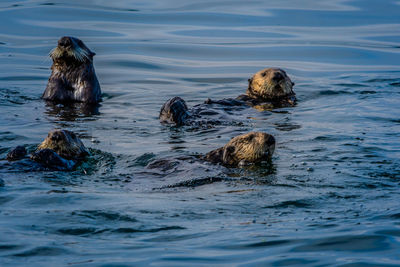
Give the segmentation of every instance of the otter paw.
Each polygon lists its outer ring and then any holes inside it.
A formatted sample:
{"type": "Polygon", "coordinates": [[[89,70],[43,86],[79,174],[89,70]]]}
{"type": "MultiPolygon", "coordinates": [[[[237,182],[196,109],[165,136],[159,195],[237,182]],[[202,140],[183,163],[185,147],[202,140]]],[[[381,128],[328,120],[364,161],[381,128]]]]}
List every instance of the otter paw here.
{"type": "Polygon", "coordinates": [[[39,163],[49,168],[59,170],[70,170],[74,167],[76,163],[72,160],[67,160],[61,157],[55,152],[51,149],[42,149],[33,153],[32,153],[30,158],[34,161],[39,163]]]}
{"type": "Polygon", "coordinates": [[[21,146],[17,146],[17,147],[10,151],[9,152],[6,157],[7,160],[10,161],[14,161],[19,160],[25,157],[27,153],[25,147],[21,146]]]}

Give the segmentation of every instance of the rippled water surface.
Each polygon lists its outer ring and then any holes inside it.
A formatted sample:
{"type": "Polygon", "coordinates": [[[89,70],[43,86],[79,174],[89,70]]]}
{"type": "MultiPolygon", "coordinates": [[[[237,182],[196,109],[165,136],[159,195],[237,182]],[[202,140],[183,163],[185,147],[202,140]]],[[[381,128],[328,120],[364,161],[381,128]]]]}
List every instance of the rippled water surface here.
{"type": "Polygon", "coordinates": [[[0,182],[0,247],[0,265],[80,266],[186,265],[270,265],[277,266],[300,265],[400,265],[400,65],[400,1],[279,1],[127,1],[123,0],[59,1],[3,1],[0,6],[0,182]],[[264,67],[282,67],[294,81],[299,102],[296,107],[264,112],[249,108],[225,114],[241,123],[194,130],[170,128],[160,125],[157,118],[160,107],[170,97],[180,95],[191,106],[201,103],[207,98],[218,99],[237,96],[246,90],[248,77],[264,67]],[[46,105],[40,98],[50,73],[48,53],[63,35],[79,36],[95,53],[95,68],[104,93],[103,101],[97,111],[68,107],[46,105]],[[26,172],[2,160],[12,147],[23,145],[32,150],[54,128],[68,129],[77,133],[92,153],[90,160],[72,172],[26,172]],[[221,146],[234,136],[253,130],[269,132],[276,137],[277,145],[272,167],[258,166],[229,169],[204,163],[194,157],[221,146]],[[151,168],[148,164],[155,161],[165,162],[160,168],[151,168]]]}

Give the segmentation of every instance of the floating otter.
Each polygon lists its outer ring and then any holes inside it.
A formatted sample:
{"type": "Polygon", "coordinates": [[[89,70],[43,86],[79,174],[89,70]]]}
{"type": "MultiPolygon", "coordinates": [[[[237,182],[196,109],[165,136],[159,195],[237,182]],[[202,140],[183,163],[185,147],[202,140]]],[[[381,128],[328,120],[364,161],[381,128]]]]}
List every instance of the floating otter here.
{"type": "Polygon", "coordinates": [[[177,166],[180,161],[191,161],[193,162],[199,160],[206,161],[215,164],[219,164],[228,167],[235,167],[249,165],[264,162],[270,162],[270,161],[275,149],[275,139],[272,135],[262,132],[250,132],[245,134],[234,137],[224,146],[209,152],[205,155],[199,156],[183,156],[173,159],[158,159],[149,163],[147,166],[148,169],[159,169],[162,173],[167,174],[177,166]]]}
{"type": "MultiPolygon", "coordinates": [[[[282,107],[294,106],[296,102],[295,94],[293,90],[294,83],[293,83],[284,70],[277,68],[267,68],[256,73],[249,81],[248,89],[244,95],[240,95],[234,99],[226,99],[215,101],[207,99],[204,104],[218,104],[228,106],[239,106],[248,105],[260,110],[265,110],[282,107]]],[[[165,102],[161,108],[159,118],[161,123],[173,124],[178,126],[192,124],[193,121],[199,117],[199,113],[192,109],[189,110],[184,100],[179,97],[174,97],[165,102]]]]}
{"type": "MultiPolygon", "coordinates": [[[[48,136],[45,139],[30,156],[29,159],[39,164],[46,169],[63,170],[71,170],[90,153],[88,151],[80,139],[71,131],[55,129],[49,132],[48,136]]],[[[18,146],[7,154],[6,159],[9,161],[15,161],[25,159],[27,158],[27,152],[24,146],[18,146]]]]}
{"type": "Polygon", "coordinates": [[[226,166],[238,166],[251,164],[256,163],[263,161],[269,161],[274,153],[275,145],[275,138],[271,135],[261,132],[251,132],[246,134],[240,135],[233,138],[224,146],[220,148],[214,150],[206,154],[203,158],[207,161],[214,163],[219,163],[226,166]]]}
{"type": "Polygon", "coordinates": [[[57,47],[50,52],[50,56],[53,61],[51,68],[52,72],[48,81],[47,86],[42,96],[43,99],[59,103],[68,102],[98,103],[101,99],[101,91],[99,83],[96,76],[93,64],[93,56],[96,54],[90,50],[82,41],[76,38],[66,36],[59,39],[57,47]]]}

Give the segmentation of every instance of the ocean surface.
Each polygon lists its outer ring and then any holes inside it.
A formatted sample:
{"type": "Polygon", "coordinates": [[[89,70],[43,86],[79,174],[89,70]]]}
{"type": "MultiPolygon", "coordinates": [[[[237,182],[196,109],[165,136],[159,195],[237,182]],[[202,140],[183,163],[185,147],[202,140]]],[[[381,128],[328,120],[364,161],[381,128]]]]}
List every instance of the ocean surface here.
{"type": "Polygon", "coordinates": [[[37,0],[17,1],[1,0],[0,9],[0,266],[282,266],[400,266],[400,1],[297,0],[243,1],[185,1],[69,0],[49,1],[37,0]],[[295,107],[264,111],[248,108],[225,113],[236,122],[196,129],[168,127],[159,123],[158,114],[161,106],[169,97],[180,96],[191,106],[203,103],[207,98],[218,99],[240,95],[247,89],[247,79],[264,67],[284,68],[294,82],[298,103],[295,107]],[[50,73],[51,61],[47,54],[64,35],[79,37],[95,54],[94,63],[103,94],[103,101],[96,111],[46,104],[41,98],[50,73]],[[15,168],[4,160],[8,151],[18,145],[25,145],[31,152],[55,127],[74,131],[91,151],[90,159],[72,172],[31,171],[15,168]],[[239,168],[227,168],[205,163],[195,157],[223,145],[235,136],[250,131],[263,131],[275,135],[277,145],[271,166],[258,165],[239,168]],[[157,160],[165,165],[152,167],[157,160]]]}

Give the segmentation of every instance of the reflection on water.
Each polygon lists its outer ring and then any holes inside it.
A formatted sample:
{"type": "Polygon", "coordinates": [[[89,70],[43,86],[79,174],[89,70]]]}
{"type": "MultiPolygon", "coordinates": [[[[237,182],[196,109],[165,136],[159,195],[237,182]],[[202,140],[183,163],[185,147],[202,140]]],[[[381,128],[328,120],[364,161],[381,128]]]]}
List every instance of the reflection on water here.
{"type": "Polygon", "coordinates": [[[399,265],[399,161],[400,157],[399,90],[399,23],[400,5],[395,1],[314,1],[310,0],[288,1],[111,1],[40,0],[6,1],[0,3],[0,212],[0,265],[98,265],[273,265],[399,265]],[[169,128],[158,123],[158,113],[162,104],[172,96],[181,96],[191,108],[210,99],[233,98],[245,92],[251,75],[264,67],[284,68],[296,85],[297,107],[277,109],[230,108],[213,105],[201,111],[203,115],[223,122],[209,127],[169,128]],[[40,99],[50,73],[51,61],[47,54],[64,34],[78,37],[97,53],[95,67],[104,95],[100,106],[48,104],[40,99]],[[72,172],[25,172],[10,168],[3,160],[9,149],[22,144],[32,150],[52,128],[65,128],[75,131],[91,151],[90,159],[72,172]],[[240,168],[229,168],[200,161],[199,156],[228,142],[230,138],[249,131],[263,131],[273,134],[278,142],[271,166],[259,165],[240,168]]]}
{"type": "Polygon", "coordinates": [[[100,115],[99,109],[101,104],[92,105],[94,104],[78,103],[73,103],[57,104],[50,102],[46,102],[46,109],[45,114],[55,118],[56,120],[65,121],[74,121],[79,118],[93,117],[93,115],[100,115]]]}

